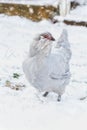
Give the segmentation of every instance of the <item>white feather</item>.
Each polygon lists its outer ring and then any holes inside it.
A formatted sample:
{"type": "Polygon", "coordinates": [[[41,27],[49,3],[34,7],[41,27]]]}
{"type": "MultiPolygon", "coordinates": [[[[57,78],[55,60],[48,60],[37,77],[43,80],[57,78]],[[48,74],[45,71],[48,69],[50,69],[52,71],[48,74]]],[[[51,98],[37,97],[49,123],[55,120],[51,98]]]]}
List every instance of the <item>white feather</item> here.
{"type": "Polygon", "coordinates": [[[50,43],[52,41],[44,39],[43,39],[41,44],[41,39],[40,41],[38,37],[37,41],[36,38],[31,46],[31,49],[29,53],[30,54],[26,60],[24,61],[23,65],[23,69],[26,76],[28,80],[33,86],[41,91],[46,91],[51,92],[49,91],[55,92],[60,95],[62,95],[64,93],[66,85],[68,85],[70,78],[70,74],[69,63],[71,56],[70,45],[68,41],[68,37],[67,32],[68,31],[64,30],[63,31],[57,43],[56,44],[56,48],[55,46],[54,51],[51,51],[52,47],[50,43]]]}

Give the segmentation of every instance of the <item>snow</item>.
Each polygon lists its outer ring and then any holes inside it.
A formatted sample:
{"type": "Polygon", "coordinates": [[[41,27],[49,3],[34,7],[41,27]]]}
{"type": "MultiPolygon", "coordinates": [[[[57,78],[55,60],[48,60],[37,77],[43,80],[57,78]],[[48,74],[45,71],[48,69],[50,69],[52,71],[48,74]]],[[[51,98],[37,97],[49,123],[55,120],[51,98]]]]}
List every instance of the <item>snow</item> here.
{"type": "Polygon", "coordinates": [[[84,6],[79,6],[75,9],[69,12],[71,13],[67,15],[65,19],[73,20],[78,21],[83,21],[87,22],[87,5],[82,5],[84,6]],[[80,13],[80,18],[79,15],[79,11],[80,13]]]}
{"type": "Polygon", "coordinates": [[[84,4],[87,3],[87,0],[71,0],[69,1],[74,1],[80,3],[80,4],[84,4]]]}
{"type": "Polygon", "coordinates": [[[0,130],[54,130],[74,130],[72,129],[78,130],[82,129],[87,130],[87,122],[86,124],[87,116],[87,99],[83,100],[80,100],[80,98],[87,96],[87,41],[87,28],[85,27],[68,26],[63,24],[64,23],[59,23],[53,24],[49,21],[44,20],[40,22],[36,23],[26,19],[15,16],[7,16],[2,14],[1,16],[0,14],[0,130]],[[57,95],[53,93],[50,93],[47,98],[42,97],[42,93],[40,93],[29,84],[25,78],[24,74],[22,70],[22,63],[28,53],[30,43],[31,44],[32,40],[37,33],[41,33],[47,31],[51,32],[53,36],[57,39],[58,39],[61,33],[64,28],[67,29],[69,36],[69,40],[71,44],[72,56],[71,63],[70,61],[71,74],[72,74],[70,83],[67,87],[66,91],[62,98],[62,102],[57,102],[57,95]],[[12,84],[23,84],[27,87],[23,89],[18,91],[8,88],[10,87],[5,87],[5,82],[8,80],[12,82],[12,84]],[[20,76],[19,79],[15,79],[12,77],[13,73],[17,73],[21,75],[20,76]]]}
{"type": "Polygon", "coordinates": [[[83,6],[79,6],[75,9],[70,11],[71,12],[64,17],[60,16],[56,16],[53,18],[60,20],[58,21],[68,20],[72,21],[83,22],[81,21],[86,22],[87,22],[87,5],[81,5],[83,6]],[[79,13],[80,11],[80,15],[79,17],[79,13]]]}
{"type": "MultiPolygon", "coordinates": [[[[80,17],[84,20],[86,18],[87,18],[87,5],[82,5],[84,6],[79,6],[74,10],[73,10],[69,13],[72,15],[78,16],[79,18],[79,11],[80,13],[80,17]]],[[[87,20],[87,19],[86,19],[86,20],[87,20]]]]}
{"type": "MultiPolygon", "coordinates": [[[[58,6],[56,5],[58,5],[60,0],[0,0],[0,3],[9,3],[13,4],[11,3],[19,4],[23,4],[36,5],[52,5],[56,7],[58,6]]],[[[70,1],[75,1],[82,5],[83,4],[87,4],[87,0],[67,0],[70,1]]]]}
{"type": "Polygon", "coordinates": [[[23,4],[36,5],[52,5],[57,6],[59,2],[59,0],[0,0],[0,3],[12,3],[19,4],[23,4]]]}
{"type": "MultiPolygon", "coordinates": [[[[23,4],[36,5],[52,5],[57,6],[60,0],[0,0],[0,3],[12,3],[23,4]]],[[[67,0],[70,1],[75,1],[81,4],[83,4],[87,3],[87,0],[67,0]]]]}

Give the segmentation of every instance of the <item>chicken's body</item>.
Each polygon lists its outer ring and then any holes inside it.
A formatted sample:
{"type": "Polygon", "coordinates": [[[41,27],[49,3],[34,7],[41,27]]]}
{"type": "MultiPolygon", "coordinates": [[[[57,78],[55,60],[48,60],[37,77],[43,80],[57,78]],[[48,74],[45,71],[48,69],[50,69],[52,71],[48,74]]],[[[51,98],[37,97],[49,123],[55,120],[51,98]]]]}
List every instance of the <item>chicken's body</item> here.
{"type": "MultiPolygon", "coordinates": [[[[65,47],[61,45],[60,46],[58,42],[52,52],[51,44],[48,45],[48,48],[45,48],[47,49],[33,56],[29,56],[24,62],[23,65],[23,69],[26,76],[28,80],[33,86],[41,91],[50,92],[54,92],[61,96],[64,93],[66,85],[68,85],[70,77],[69,64],[69,62],[71,55],[70,47],[65,47]],[[58,47],[59,46],[61,47],[58,47]]],[[[61,41],[61,38],[58,40],[61,41]]],[[[43,44],[45,44],[44,42],[43,44]]],[[[49,43],[49,40],[48,41],[49,43]]]]}

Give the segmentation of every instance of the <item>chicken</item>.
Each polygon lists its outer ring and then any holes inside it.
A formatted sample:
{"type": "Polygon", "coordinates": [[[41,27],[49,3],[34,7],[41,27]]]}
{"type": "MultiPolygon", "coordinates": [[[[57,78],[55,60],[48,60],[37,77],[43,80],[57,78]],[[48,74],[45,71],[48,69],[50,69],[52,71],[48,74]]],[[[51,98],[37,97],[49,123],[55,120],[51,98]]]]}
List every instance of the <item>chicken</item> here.
{"type": "Polygon", "coordinates": [[[43,96],[47,96],[49,92],[54,92],[58,94],[58,101],[62,100],[61,99],[61,97],[65,90],[66,85],[68,85],[70,77],[69,64],[69,63],[71,56],[70,46],[67,37],[67,32],[68,31],[64,30],[63,31],[58,41],[57,43],[56,41],[56,45],[53,50],[52,48],[53,44],[52,44],[55,39],[53,37],[49,32],[45,33],[43,33],[37,36],[34,40],[30,47],[30,49],[28,57],[23,63],[23,70],[28,80],[32,85],[34,87],[41,91],[43,91],[45,92],[43,96]]]}

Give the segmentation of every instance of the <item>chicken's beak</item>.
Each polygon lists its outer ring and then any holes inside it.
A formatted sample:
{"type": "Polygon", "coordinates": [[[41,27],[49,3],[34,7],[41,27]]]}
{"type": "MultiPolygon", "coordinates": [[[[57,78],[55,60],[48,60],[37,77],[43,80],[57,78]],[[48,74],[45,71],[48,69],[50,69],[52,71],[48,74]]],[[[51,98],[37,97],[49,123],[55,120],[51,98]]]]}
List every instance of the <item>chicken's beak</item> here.
{"type": "Polygon", "coordinates": [[[55,38],[53,37],[50,38],[52,39],[50,40],[55,41],[55,38]]]}

